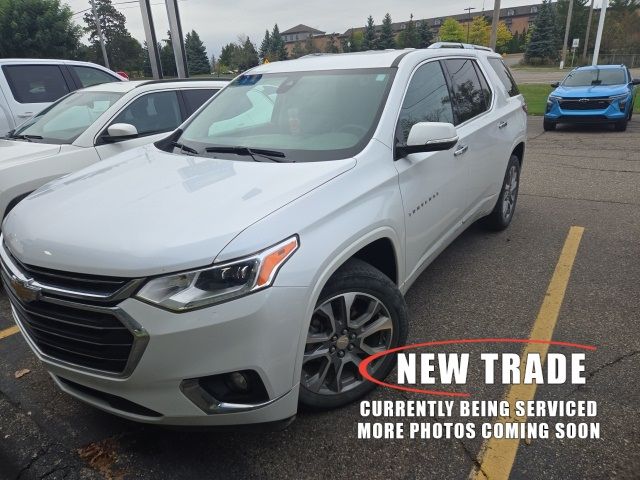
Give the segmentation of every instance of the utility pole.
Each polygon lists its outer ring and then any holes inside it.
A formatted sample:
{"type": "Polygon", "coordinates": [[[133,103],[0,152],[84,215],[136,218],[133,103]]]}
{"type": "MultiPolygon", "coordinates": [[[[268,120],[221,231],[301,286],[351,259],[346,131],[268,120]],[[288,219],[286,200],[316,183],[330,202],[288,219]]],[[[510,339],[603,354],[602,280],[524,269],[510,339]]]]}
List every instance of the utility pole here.
{"type": "Polygon", "coordinates": [[[464,9],[468,13],[467,28],[467,35],[466,42],[469,43],[469,34],[470,30],[471,16],[470,14],[471,10],[475,10],[476,9],[472,7],[468,7],[464,9]]]}
{"type": "Polygon", "coordinates": [[[500,0],[494,0],[494,10],[493,15],[491,32],[490,39],[490,47],[495,51],[496,47],[497,37],[497,29],[499,21],[500,13],[500,0]]]}
{"type": "Polygon", "coordinates": [[[94,0],[90,0],[91,2],[91,6],[94,19],[100,44],[105,65],[105,67],[109,69],[110,67],[107,54],[106,48],[98,15],[94,0]]]}
{"type": "Polygon", "coordinates": [[[560,63],[560,67],[561,71],[564,68],[568,45],[567,47],[569,37],[569,33],[572,15],[573,5],[573,0],[570,0],[567,16],[563,46],[562,54],[562,58],[560,63]]]}
{"type": "Polygon", "coordinates": [[[600,13],[598,28],[596,36],[592,65],[597,65],[602,36],[605,20],[606,11],[608,6],[608,0],[603,0],[600,13]]]}

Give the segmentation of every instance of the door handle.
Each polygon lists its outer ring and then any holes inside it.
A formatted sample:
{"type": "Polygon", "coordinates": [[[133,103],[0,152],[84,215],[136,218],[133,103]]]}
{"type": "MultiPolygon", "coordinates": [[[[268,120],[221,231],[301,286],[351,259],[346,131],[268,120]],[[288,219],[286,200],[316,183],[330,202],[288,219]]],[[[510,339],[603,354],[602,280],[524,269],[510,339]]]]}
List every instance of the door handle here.
{"type": "Polygon", "coordinates": [[[509,123],[505,121],[501,121],[498,125],[499,130],[500,129],[505,128],[508,124],[509,123]]]}
{"type": "Polygon", "coordinates": [[[35,114],[32,112],[24,112],[26,113],[18,114],[17,113],[17,117],[22,118],[29,118],[33,116],[35,114]]]}
{"type": "Polygon", "coordinates": [[[468,149],[468,145],[460,145],[454,152],[454,156],[459,156],[465,153],[468,149]]]}

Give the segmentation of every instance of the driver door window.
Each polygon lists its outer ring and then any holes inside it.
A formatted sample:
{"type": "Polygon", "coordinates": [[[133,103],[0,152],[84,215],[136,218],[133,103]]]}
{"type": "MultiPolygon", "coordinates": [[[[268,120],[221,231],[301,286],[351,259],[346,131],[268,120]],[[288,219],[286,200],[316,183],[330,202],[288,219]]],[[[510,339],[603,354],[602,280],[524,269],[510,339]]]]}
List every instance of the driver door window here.
{"type": "Polygon", "coordinates": [[[148,94],[138,98],[123,110],[110,124],[123,123],[130,124],[136,127],[139,136],[149,135],[171,131],[178,127],[182,122],[182,117],[176,93],[175,91],[166,91],[148,94]]]}

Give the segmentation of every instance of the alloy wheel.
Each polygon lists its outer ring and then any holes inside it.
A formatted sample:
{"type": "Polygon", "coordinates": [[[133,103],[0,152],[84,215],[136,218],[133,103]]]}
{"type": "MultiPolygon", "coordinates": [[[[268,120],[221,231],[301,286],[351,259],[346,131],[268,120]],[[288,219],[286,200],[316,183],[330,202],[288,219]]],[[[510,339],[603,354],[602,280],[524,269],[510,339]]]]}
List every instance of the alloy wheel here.
{"type": "Polygon", "coordinates": [[[516,165],[511,165],[509,170],[507,179],[504,186],[502,213],[505,221],[508,221],[513,214],[517,197],[518,187],[518,170],[516,165]]]}
{"type": "MultiPolygon", "coordinates": [[[[361,361],[370,355],[389,349],[393,336],[393,322],[388,310],[381,300],[369,294],[358,292],[346,292],[328,299],[318,306],[313,313],[305,347],[302,370],[302,381],[307,389],[315,393],[325,395],[335,395],[354,389],[365,381],[359,373],[358,368],[361,361]]],[[[384,359],[380,358],[372,363],[369,371],[374,375],[384,359]]]]}

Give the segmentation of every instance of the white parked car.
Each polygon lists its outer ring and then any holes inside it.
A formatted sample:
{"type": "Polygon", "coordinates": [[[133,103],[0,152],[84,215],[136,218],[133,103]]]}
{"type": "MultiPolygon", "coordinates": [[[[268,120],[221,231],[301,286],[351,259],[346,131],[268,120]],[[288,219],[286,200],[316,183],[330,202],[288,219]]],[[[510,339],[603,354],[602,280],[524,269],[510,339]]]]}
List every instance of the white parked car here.
{"type": "Polygon", "coordinates": [[[75,90],[101,83],[127,81],[123,77],[104,67],[93,63],[67,60],[39,59],[0,59],[0,138],[18,125],[36,114],[61,97],[75,90]]]}
{"type": "MultiPolygon", "coordinates": [[[[375,387],[358,373],[362,359],[405,343],[408,325],[404,293],[437,255],[476,219],[493,229],[505,229],[513,218],[525,148],[526,106],[499,54],[477,48],[439,48],[312,56],[259,66],[238,77],[169,137],[140,149],[136,149],[53,182],[26,198],[5,218],[0,251],[4,283],[23,335],[62,390],[99,408],[133,420],[153,423],[214,425],[280,421],[294,416],[300,403],[311,408],[333,408],[355,400],[375,387]]],[[[381,380],[392,370],[394,354],[375,359],[368,372],[381,380]]]]}
{"type": "Polygon", "coordinates": [[[101,84],[71,93],[59,100],[0,140],[0,220],[24,197],[47,182],[132,148],[156,141],[175,129],[188,117],[228,82],[218,81],[138,81],[101,84]]]}

